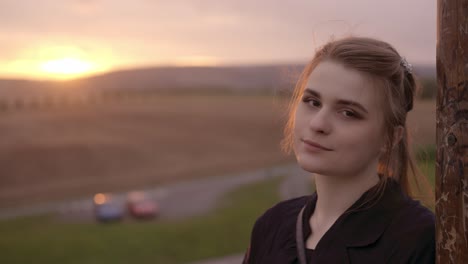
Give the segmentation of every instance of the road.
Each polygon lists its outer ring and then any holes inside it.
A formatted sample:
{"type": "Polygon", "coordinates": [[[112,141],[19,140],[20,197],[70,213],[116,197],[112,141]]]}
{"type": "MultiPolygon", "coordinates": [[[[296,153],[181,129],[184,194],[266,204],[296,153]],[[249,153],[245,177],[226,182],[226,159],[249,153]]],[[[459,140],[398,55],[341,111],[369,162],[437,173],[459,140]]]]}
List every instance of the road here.
{"type": "MultiPolygon", "coordinates": [[[[311,185],[311,179],[307,172],[302,170],[296,166],[290,166],[288,175],[282,183],[279,190],[280,194],[282,200],[290,199],[296,197],[309,194],[311,185]]],[[[228,256],[225,257],[197,262],[190,264],[240,264],[243,259],[243,254],[238,254],[234,255],[228,256]]]]}
{"type": "MultiPolygon", "coordinates": [[[[288,199],[304,195],[310,193],[310,177],[302,170],[294,164],[263,169],[244,173],[227,175],[199,180],[183,182],[151,189],[143,190],[153,199],[159,203],[161,211],[160,217],[166,219],[178,219],[203,214],[217,207],[217,203],[224,194],[243,185],[274,177],[282,176],[286,176],[279,189],[279,192],[282,200],[288,199]]],[[[71,221],[94,221],[92,212],[93,204],[92,197],[87,197],[78,200],[47,204],[0,211],[0,219],[8,219],[26,216],[45,214],[57,214],[64,219],[71,221]]],[[[242,262],[243,254],[239,254],[216,259],[208,260],[197,262],[191,264],[238,264],[242,262]]],[[[125,201],[126,193],[114,194],[114,199],[123,204],[125,201]]]]}
{"type": "MultiPolygon", "coordinates": [[[[215,208],[217,203],[224,194],[241,186],[271,177],[275,177],[283,175],[288,175],[281,186],[280,191],[282,199],[287,199],[307,192],[307,185],[303,184],[304,177],[296,165],[285,165],[242,173],[212,177],[200,180],[187,181],[145,190],[149,197],[157,201],[160,206],[161,212],[160,217],[166,219],[178,219],[203,214],[215,208]]],[[[92,197],[83,197],[85,198],[70,201],[51,203],[0,211],[0,219],[10,219],[24,216],[28,216],[44,214],[57,214],[66,219],[71,219],[74,221],[93,220],[92,207],[93,209],[93,202],[92,197]]],[[[113,195],[114,199],[119,203],[124,204],[127,193],[118,193],[113,195]]]]}

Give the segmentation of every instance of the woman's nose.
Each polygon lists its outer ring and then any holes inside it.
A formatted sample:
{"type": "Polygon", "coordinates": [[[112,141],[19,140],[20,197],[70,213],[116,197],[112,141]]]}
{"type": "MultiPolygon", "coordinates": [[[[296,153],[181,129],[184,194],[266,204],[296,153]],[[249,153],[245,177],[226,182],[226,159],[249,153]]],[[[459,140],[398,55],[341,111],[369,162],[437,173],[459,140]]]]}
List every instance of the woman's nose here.
{"type": "Polygon", "coordinates": [[[327,112],[327,109],[321,108],[319,111],[315,112],[313,116],[311,116],[309,123],[309,125],[310,129],[318,133],[325,134],[329,134],[331,130],[330,116],[327,112]]]}

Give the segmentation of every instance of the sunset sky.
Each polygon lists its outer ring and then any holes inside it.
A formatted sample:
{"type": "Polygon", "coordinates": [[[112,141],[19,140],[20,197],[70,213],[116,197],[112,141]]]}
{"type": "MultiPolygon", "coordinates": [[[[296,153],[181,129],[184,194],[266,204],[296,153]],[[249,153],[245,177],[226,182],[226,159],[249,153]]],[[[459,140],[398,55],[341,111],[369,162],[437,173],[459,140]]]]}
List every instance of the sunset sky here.
{"type": "Polygon", "coordinates": [[[226,65],[288,63],[306,62],[313,54],[315,49],[333,36],[338,37],[350,34],[375,37],[391,42],[412,64],[435,64],[436,34],[436,1],[418,0],[352,0],[155,0],[0,0],[0,78],[62,79],[94,74],[115,69],[164,65],[226,65]]]}

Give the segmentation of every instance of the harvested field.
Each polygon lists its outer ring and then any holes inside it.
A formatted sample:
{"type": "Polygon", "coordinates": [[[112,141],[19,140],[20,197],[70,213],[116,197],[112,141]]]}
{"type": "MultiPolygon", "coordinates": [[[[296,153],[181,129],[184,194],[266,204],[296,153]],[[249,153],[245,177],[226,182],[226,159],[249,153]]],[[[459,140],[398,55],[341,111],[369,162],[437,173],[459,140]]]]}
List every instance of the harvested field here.
{"type": "MultiPolygon", "coordinates": [[[[154,95],[146,98],[137,98],[101,104],[78,105],[38,111],[25,111],[0,113],[0,129],[2,136],[0,143],[0,208],[4,208],[91,195],[96,192],[117,191],[155,187],[159,184],[202,177],[207,177],[265,167],[270,165],[289,162],[294,159],[283,154],[279,147],[285,115],[285,105],[283,100],[273,96],[185,95],[154,95]]],[[[435,142],[435,102],[419,102],[409,120],[415,132],[418,146],[435,142]]]]}
{"type": "Polygon", "coordinates": [[[0,208],[83,196],[105,191],[120,191],[136,188],[148,188],[163,183],[198,177],[205,177],[263,167],[284,162],[290,159],[281,153],[279,146],[281,135],[281,113],[278,98],[263,96],[169,96],[165,95],[94,105],[73,106],[36,112],[28,111],[3,113],[0,119],[1,136],[0,149],[0,208]]]}

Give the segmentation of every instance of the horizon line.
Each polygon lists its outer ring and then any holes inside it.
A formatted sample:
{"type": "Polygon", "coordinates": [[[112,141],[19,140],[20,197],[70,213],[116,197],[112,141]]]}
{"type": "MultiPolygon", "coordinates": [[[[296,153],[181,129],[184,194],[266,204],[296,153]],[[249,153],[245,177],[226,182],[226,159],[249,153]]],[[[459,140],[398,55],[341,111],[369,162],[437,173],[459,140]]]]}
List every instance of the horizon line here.
{"type": "MultiPolygon", "coordinates": [[[[124,66],[108,69],[110,70],[94,72],[89,74],[85,74],[75,77],[66,78],[36,77],[8,76],[0,74],[0,80],[5,81],[20,81],[43,82],[63,82],[74,81],[106,75],[109,74],[121,72],[141,70],[149,69],[166,68],[182,69],[183,68],[227,68],[260,67],[289,66],[296,66],[307,65],[307,61],[299,62],[301,61],[286,61],[282,62],[264,62],[242,63],[224,63],[209,65],[200,65],[164,64],[153,64],[130,66],[124,66]]],[[[436,63],[423,62],[425,63],[416,63],[412,65],[416,67],[414,68],[431,66],[436,67],[436,63]]]]}

